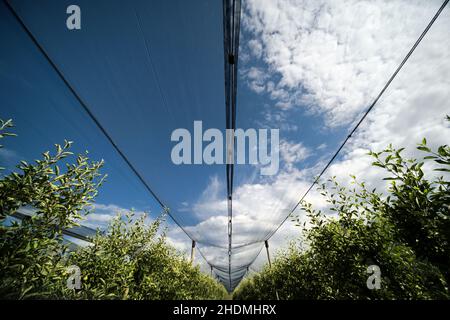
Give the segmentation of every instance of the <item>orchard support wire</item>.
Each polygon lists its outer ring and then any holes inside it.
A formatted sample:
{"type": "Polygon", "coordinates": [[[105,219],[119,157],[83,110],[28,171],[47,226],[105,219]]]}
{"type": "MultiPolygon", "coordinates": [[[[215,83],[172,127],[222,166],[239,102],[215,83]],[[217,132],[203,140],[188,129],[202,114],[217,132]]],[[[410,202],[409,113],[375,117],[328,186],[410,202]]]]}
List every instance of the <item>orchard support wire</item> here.
{"type": "Polygon", "coordinates": [[[227,196],[228,226],[227,230],[228,236],[228,265],[229,291],[233,290],[232,277],[232,223],[233,215],[232,211],[233,189],[234,163],[235,146],[234,139],[234,131],[236,127],[236,102],[237,88],[238,66],[239,37],[240,33],[240,24],[241,4],[241,0],[223,0],[223,21],[224,43],[224,62],[225,84],[226,129],[226,155],[227,162],[226,166],[227,196]]]}

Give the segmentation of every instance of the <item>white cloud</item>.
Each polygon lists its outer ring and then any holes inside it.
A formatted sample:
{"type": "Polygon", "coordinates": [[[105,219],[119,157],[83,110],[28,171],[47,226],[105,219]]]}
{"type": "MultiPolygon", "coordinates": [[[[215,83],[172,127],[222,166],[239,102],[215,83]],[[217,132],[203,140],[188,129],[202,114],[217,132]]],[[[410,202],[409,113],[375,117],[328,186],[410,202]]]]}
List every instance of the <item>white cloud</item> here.
{"type": "Polygon", "coordinates": [[[317,148],[317,150],[323,150],[327,148],[327,144],[325,143],[320,144],[317,148]]]}
{"type": "MultiPolygon", "coordinates": [[[[245,2],[243,18],[243,27],[253,35],[248,42],[249,50],[254,51],[255,43],[259,43],[264,49],[261,55],[263,61],[267,66],[265,74],[272,75],[265,89],[279,106],[287,110],[290,106],[306,106],[312,111],[324,115],[329,126],[348,124],[368,103],[382,86],[422,31],[442,1],[365,1],[347,0],[343,1],[293,0],[250,0],[245,2]],[[273,75],[280,79],[275,82],[273,75]]],[[[441,24],[440,29],[440,37],[443,41],[447,35],[445,24],[441,24]]],[[[435,52],[433,59],[442,54],[435,52]]],[[[430,52],[437,48],[430,47],[430,52]]],[[[438,43],[433,47],[442,45],[438,43]]]]}
{"type": "Polygon", "coordinates": [[[291,132],[298,131],[299,127],[296,122],[292,121],[293,119],[288,117],[282,110],[277,110],[274,112],[273,108],[271,108],[267,105],[265,105],[263,111],[263,117],[264,121],[256,121],[256,123],[259,127],[272,129],[273,128],[278,128],[282,132],[291,132]]]}
{"type": "Polygon", "coordinates": [[[184,207],[181,211],[191,212],[195,214],[198,218],[205,218],[213,216],[221,215],[225,215],[227,212],[227,204],[224,195],[226,195],[226,189],[217,176],[212,176],[209,181],[207,186],[199,198],[199,200],[190,207],[188,205],[184,207]]]}
{"type": "MultiPolygon", "coordinates": [[[[92,206],[91,213],[84,217],[80,223],[85,226],[95,229],[99,228],[102,229],[106,229],[110,223],[113,218],[119,214],[125,214],[130,212],[133,208],[125,208],[118,206],[114,204],[105,204],[97,203],[92,206]]],[[[145,215],[146,217],[145,222],[149,224],[153,221],[146,212],[142,211],[134,210],[134,217],[137,218],[141,217],[145,215]]]]}
{"type": "Polygon", "coordinates": [[[280,153],[281,157],[285,163],[290,168],[292,168],[292,165],[297,164],[311,155],[311,151],[307,148],[301,143],[295,143],[284,140],[280,141],[280,153]]]}
{"type": "Polygon", "coordinates": [[[257,93],[261,93],[265,91],[266,90],[265,81],[268,77],[267,73],[266,75],[264,70],[254,67],[249,68],[251,69],[245,70],[243,71],[244,75],[248,82],[248,84],[251,89],[252,90],[257,93]]]}
{"type": "MultiPolygon", "coordinates": [[[[351,123],[371,102],[442,3],[441,1],[363,1],[349,0],[336,2],[332,1],[309,1],[305,0],[263,1],[248,0],[246,4],[244,16],[244,28],[251,34],[246,37],[261,43],[264,49],[261,56],[266,68],[266,73],[271,75],[266,82],[267,92],[277,105],[303,106],[324,117],[326,124],[331,127],[351,123]]],[[[450,42],[448,35],[450,24],[450,11],[446,8],[400,73],[353,138],[342,152],[343,160],[332,166],[328,172],[346,179],[349,173],[354,173],[366,180],[377,181],[381,174],[370,167],[371,159],[365,155],[369,149],[381,150],[391,143],[398,147],[406,147],[410,156],[417,156],[415,146],[425,135],[433,147],[448,143],[449,130],[443,119],[445,114],[450,112],[450,94],[448,89],[450,85],[450,42]]],[[[288,119],[289,109],[281,114],[272,110],[279,118],[288,119]]],[[[326,145],[322,144],[318,149],[324,149],[326,145]]],[[[267,119],[274,117],[266,114],[267,119]]]]}
{"type": "Polygon", "coordinates": [[[261,42],[255,39],[253,39],[248,42],[249,49],[250,47],[251,52],[255,58],[261,58],[263,52],[263,48],[261,42]]]}

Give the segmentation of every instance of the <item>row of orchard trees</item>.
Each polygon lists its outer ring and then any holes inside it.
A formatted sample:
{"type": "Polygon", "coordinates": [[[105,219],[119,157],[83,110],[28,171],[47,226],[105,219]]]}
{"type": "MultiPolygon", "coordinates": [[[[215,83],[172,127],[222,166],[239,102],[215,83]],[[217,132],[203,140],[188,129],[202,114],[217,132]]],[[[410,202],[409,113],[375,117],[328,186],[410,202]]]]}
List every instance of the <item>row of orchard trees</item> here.
{"type": "MultiPolygon", "coordinates": [[[[87,214],[100,186],[106,177],[100,173],[103,162],[91,162],[86,155],[78,155],[74,163],[60,164],[72,156],[70,149],[71,143],[67,142],[62,146],[56,146],[56,153],[45,152],[42,159],[32,164],[21,162],[15,172],[0,177],[0,299],[218,299],[225,298],[227,294],[223,286],[191,264],[166,243],[164,233],[159,232],[161,220],[157,220],[147,226],[144,217],[134,217],[132,213],[125,216],[118,216],[113,220],[105,234],[97,234],[90,246],[80,247],[73,251],[69,250],[63,239],[62,230],[73,226],[87,214]],[[21,207],[28,205],[33,206],[38,212],[31,219],[9,223],[8,217],[21,207]],[[75,278],[77,270],[80,270],[79,287],[75,278]]],[[[0,121],[0,138],[15,135],[9,132],[12,126],[11,121],[0,121]]]]}
{"type": "Polygon", "coordinates": [[[358,183],[355,177],[351,188],[345,188],[332,179],[319,186],[320,193],[325,197],[334,215],[325,214],[306,202],[302,202],[302,211],[307,214],[310,226],[300,225],[299,218],[294,219],[302,230],[301,242],[292,245],[289,250],[279,253],[271,268],[267,267],[260,273],[245,279],[235,291],[234,299],[273,299],[278,295],[282,299],[449,299],[450,267],[450,146],[444,145],[434,151],[430,149],[425,139],[418,147],[424,154],[424,160],[405,159],[401,154],[402,149],[396,150],[389,146],[384,152],[370,152],[375,161],[371,165],[385,169],[386,179],[391,181],[388,193],[384,195],[368,189],[364,183],[358,183]],[[381,273],[379,289],[373,288],[367,268],[376,265],[381,273]],[[440,177],[431,181],[427,179],[423,169],[425,164],[438,172],[440,177]]]}

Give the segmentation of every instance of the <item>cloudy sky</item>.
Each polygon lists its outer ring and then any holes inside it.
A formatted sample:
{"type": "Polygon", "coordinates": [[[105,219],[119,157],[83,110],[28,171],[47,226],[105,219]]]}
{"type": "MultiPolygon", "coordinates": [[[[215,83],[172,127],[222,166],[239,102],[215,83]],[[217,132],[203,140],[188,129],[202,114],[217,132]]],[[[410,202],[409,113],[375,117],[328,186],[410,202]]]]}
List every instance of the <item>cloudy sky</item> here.
{"type": "MultiPolygon", "coordinates": [[[[365,1],[243,0],[237,106],[237,128],[275,128],[280,130],[280,169],[275,176],[260,176],[260,167],[253,165],[236,165],[233,207],[233,268],[242,276],[241,268],[258,256],[252,268],[258,270],[266,261],[265,255],[260,253],[263,243],[289,212],[385,84],[440,6],[443,1],[381,0],[365,1]]],[[[48,0],[38,7],[30,1],[13,1],[17,10],[98,118],[189,234],[198,241],[198,247],[209,262],[221,268],[228,265],[226,191],[225,169],[223,165],[174,165],[170,160],[170,133],[177,128],[192,129],[194,120],[202,120],[205,128],[225,129],[221,4],[198,0],[191,6],[182,1],[169,1],[152,6],[145,1],[136,1],[129,5],[114,1],[79,1],[83,16],[82,29],[79,33],[68,32],[64,26],[65,2],[57,5],[48,0]]],[[[105,170],[109,177],[98,198],[96,212],[88,218],[87,225],[104,227],[115,212],[135,207],[138,212],[148,211],[154,219],[161,211],[83,111],[2,4],[0,8],[0,39],[10,45],[0,52],[0,98],[2,102],[2,117],[15,119],[19,137],[0,151],[0,160],[10,169],[18,159],[33,159],[53,144],[67,138],[74,140],[77,153],[88,149],[92,159],[106,159],[105,170]]],[[[406,148],[405,154],[418,157],[415,147],[425,136],[432,147],[448,143],[450,129],[444,118],[450,111],[450,11],[447,7],[365,121],[326,173],[347,184],[350,173],[383,191],[382,172],[370,166],[369,150],[381,150],[389,144],[406,148]]],[[[287,246],[301,231],[288,220],[270,240],[272,253],[287,246]]],[[[186,253],[190,251],[190,240],[180,228],[167,220],[169,242],[186,253]]],[[[317,208],[324,208],[324,200],[313,191],[306,199],[317,208]]],[[[209,270],[203,258],[198,253],[196,260],[205,271],[209,270]]]]}
{"type": "MultiPolygon", "coordinates": [[[[328,1],[248,0],[244,2],[240,66],[241,74],[240,81],[248,86],[243,89],[265,98],[258,121],[269,127],[279,126],[283,138],[280,148],[283,165],[278,175],[269,181],[262,181],[258,178],[239,184],[235,191],[233,223],[236,243],[244,243],[263,239],[293,206],[338,146],[337,140],[327,139],[328,135],[336,135],[345,138],[342,132],[348,132],[374,99],[438,9],[442,1],[328,1]],[[306,140],[303,133],[310,130],[319,136],[306,140]],[[305,165],[307,158],[314,158],[305,165]],[[315,124],[309,125],[309,118],[315,124]]],[[[450,63],[448,31],[450,26],[450,16],[447,8],[370,115],[342,152],[340,157],[327,172],[336,176],[344,184],[348,183],[351,173],[381,190],[385,188],[380,171],[370,165],[371,159],[367,155],[368,150],[381,150],[391,143],[397,147],[406,147],[405,153],[412,157],[421,157],[414,147],[425,137],[433,148],[449,142],[450,130],[443,117],[450,112],[450,63]]],[[[225,182],[214,178],[196,205],[200,209],[222,208],[221,216],[209,218],[196,227],[214,237],[215,224],[226,224],[224,197],[218,197],[218,190],[225,182]]],[[[272,251],[286,246],[290,239],[297,239],[300,231],[289,220],[271,240],[272,251]]],[[[324,202],[314,191],[306,200],[323,209],[324,202]]],[[[253,267],[257,269],[267,260],[262,253],[253,267]]]]}

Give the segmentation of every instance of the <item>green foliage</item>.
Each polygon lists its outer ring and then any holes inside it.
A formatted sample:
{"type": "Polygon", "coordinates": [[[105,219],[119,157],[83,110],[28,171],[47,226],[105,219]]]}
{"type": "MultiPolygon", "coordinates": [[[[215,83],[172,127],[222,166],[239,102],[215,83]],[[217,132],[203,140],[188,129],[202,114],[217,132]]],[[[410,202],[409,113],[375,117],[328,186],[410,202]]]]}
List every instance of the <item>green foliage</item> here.
{"type": "MultiPolygon", "coordinates": [[[[450,182],[442,177],[432,182],[424,179],[424,173],[422,169],[424,163],[409,159],[405,160],[401,157],[400,152],[389,148],[380,153],[373,154],[376,158],[375,164],[385,169],[391,175],[386,179],[393,180],[389,190],[393,198],[388,200],[383,214],[392,222],[395,227],[396,238],[410,246],[420,259],[427,260],[438,268],[445,274],[448,284],[450,280],[450,195],[449,189],[450,182]]],[[[446,173],[450,172],[450,147],[445,145],[438,148],[437,152],[433,152],[426,144],[426,138],[417,148],[426,153],[425,161],[432,161],[436,166],[435,171],[446,173]]]]}
{"type": "Polygon", "coordinates": [[[208,276],[199,271],[199,267],[194,267],[174,250],[166,244],[164,235],[157,235],[161,220],[156,220],[149,227],[145,223],[145,216],[133,220],[134,215],[130,213],[124,219],[119,215],[113,221],[106,236],[98,235],[93,241],[93,245],[79,250],[70,256],[70,264],[79,266],[82,271],[82,283],[83,287],[79,294],[81,298],[96,299],[112,298],[117,299],[199,299],[224,298],[226,294],[224,287],[208,276]]]}
{"type": "MultiPolygon", "coordinates": [[[[56,150],[54,154],[45,151],[42,160],[38,160],[33,164],[29,164],[23,161],[17,166],[19,172],[14,172],[0,179],[0,236],[2,240],[0,244],[0,272],[2,280],[0,286],[0,296],[7,298],[17,298],[46,297],[53,290],[56,283],[61,281],[63,266],[60,262],[66,248],[62,244],[62,229],[76,225],[76,221],[87,213],[86,207],[96,195],[97,189],[104,179],[98,172],[103,162],[89,162],[87,156],[81,155],[77,157],[75,164],[67,164],[63,173],[57,164],[72,154],[68,151],[72,143],[66,141],[64,146],[56,145],[56,150]],[[5,226],[5,218],[14,213],[20,207],[29,205],[37,209],[36,215],[19,223],[15,222],[10,226],[5,226]]],[[[7,121],[8,127],[12,126],[11,121],[7,121]]]]}
{"type": "MultiPolygon", "coordinates": [[[[67,163],[61,170],[61,162],[68,160],[72,155],[70,151],[71,142],[66,141],[63,146],[55,145],[55,153],[43,152],[43,159],[31,164],[22,161],[17,167],[17,171],[0,178],[0,298],[13,299],[213,299],[224,298],[227,294],[224,287],[208,276],[200,272],[199,267],[194,267],[166,243],[164,235],[158,235],[161,220],[156,220],[148,227],[143,217],[134,220],[132,212],[124,218],[119,216],[112,222],[105,235],[98,233],[94,239],[92,245],[70,252],[63,241],[62,230],[74,226],[88,214],[99,187],[106,177],[99,173],[104,161],[91,162],[86,154],[77,156],[74,163],[67,163]],[[81,290],[67,288],[68,268],[71,264],[81,268],[81,290]],[[37,210],[36,214],[29,219],[24,219],[19,223],[7,218],[23,206],[31,206],[37,210]]],[[[12,126],[12,121],[0,121],[0,138],[14,135],[5,131],[12,126]]]]}
{"type": "MultiPolygon", "coordinates": [[[[341,186],[333,178],[319,186],[319,191],[325,198],[333,215],[325,214],[308,203],[302,202],[302,209],[308,216],[310,225],[303,224],[304,249],[296,244],[285,252],[280,253],[271,268],[265,267],[261,273],[244,280],[234,293],[235,299],[275,299],[277,291],[281,299],[449,299],[450,243],[450,200],[449,181],[442,176],[432,181],[426,180],[423,167],[426,163],[436,171],[446,173],[450,171],[450,147],[441,145],[435,153],[428,147],[425,138],[417,148],[427,154],[422,161],[402,158],[402,149],[397,150],[390,146],[381,152],[370,152],[374,159],[373,165],[384,169],[389,175],[384,179],[391,181],[387,197],[375,190],[367,190],[365,183],[358,183],[354,176],[350,190],[341,186]],[[381,271],[381,289],[369,290],[365,284],[369,275],[366,268],[371,265],[378,265],[381,271]]],[[[300,224],[298,216],[295,221],[300,224]]]]}
{"type": "MultiPolygon", "coordinates": [[[[15,134],[7,131],[9,127],[10,128],[13,127],[13,123],[11,119],[5,121],[1,119],[0,120],[0,139],[10,136],[15,136],[15,134]]],[[[0,170],[4,170],[4,168],[0,166],[0,170]]],[[[0,144],[0,148],[2,148],[4,146],[0,144]]]]}

